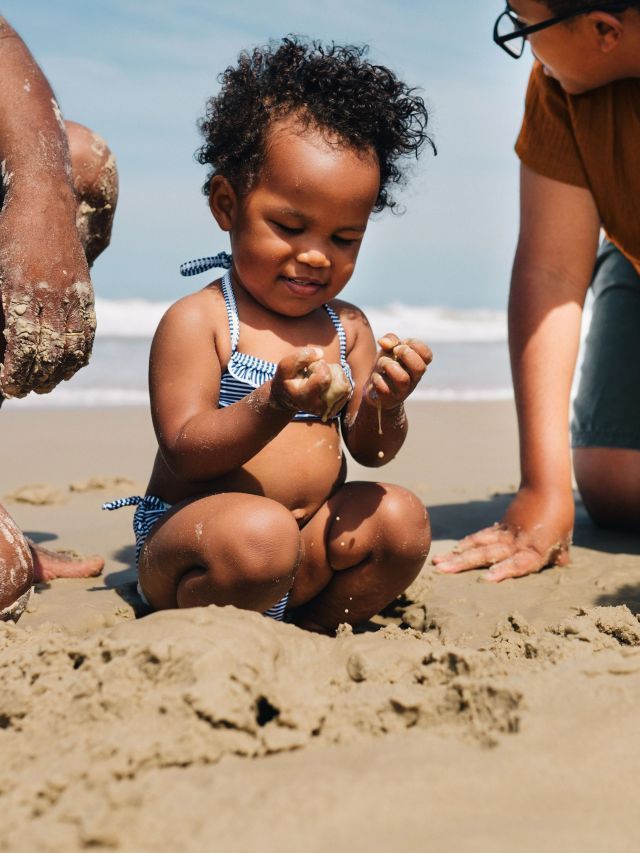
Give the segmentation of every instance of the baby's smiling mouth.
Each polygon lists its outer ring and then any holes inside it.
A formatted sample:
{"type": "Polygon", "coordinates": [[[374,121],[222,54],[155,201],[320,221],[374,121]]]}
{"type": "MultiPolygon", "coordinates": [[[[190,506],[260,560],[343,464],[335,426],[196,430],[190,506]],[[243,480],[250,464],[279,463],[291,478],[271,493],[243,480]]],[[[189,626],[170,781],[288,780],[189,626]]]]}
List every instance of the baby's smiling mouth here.
{"type": "Polygon", "coordinates": [[[284,276],[283,278],[293,292],[300,294],[314,292],[325,286],[325,283],[319,279],[301,276],[299,277],[294,277],[284,276]]]}

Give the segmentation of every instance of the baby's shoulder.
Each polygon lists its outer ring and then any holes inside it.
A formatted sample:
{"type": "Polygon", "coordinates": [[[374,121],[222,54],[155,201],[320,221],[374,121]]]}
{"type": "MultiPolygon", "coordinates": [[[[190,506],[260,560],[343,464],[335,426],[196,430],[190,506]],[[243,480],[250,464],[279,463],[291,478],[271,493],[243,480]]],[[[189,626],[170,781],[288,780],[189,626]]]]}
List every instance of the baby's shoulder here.
{"type": "Polygon", "coordinates": [[[344,300],[334,299],[328,304],[337,315],[345,331],[347,339],[347,349],[350,351],[357,341],[364,339],[368,340],[372,339],[373,335],[369,322],[364,312],[357,306],[344,300]]]}
{"type": "Polygon", "coordinates": [[[214,332],[222,324],[226,323],[226,310],[224,298],[219,282],[214,282],[197,291],[186,295],[172,304],[163,315],[158,331],[172,329],[180,333],[190,330],[204,330],[208,329],[214,332]]]}

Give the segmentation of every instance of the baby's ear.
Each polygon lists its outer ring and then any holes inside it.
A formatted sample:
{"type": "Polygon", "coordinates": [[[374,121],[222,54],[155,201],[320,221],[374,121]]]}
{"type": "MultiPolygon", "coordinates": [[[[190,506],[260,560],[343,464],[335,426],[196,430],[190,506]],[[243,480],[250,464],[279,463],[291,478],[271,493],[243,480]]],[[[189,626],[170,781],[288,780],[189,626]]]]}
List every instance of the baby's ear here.
{"type": "Polygon", "coordinates": [[[209,205],[212,213],[217,223],[222,230],[227,232],[231,231],[237,206],[237,196],[235,191],[227,179],[223,176],[219,175],[215,175],[211,180],[209,192],[209,205]]]}

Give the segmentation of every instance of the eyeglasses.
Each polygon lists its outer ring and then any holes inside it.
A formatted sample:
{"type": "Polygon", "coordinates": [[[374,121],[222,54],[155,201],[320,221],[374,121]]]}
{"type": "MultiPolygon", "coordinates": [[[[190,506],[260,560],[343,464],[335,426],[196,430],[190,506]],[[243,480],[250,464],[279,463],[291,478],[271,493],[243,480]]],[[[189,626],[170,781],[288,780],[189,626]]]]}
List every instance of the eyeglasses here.
{"type": "Polygon", "coordinates": [[[590,12],[597,11],[622,12],[629,8],[630,3],[603,3],[595,7],[591,5],[585,5],[571,11],[529,26],[524,25],[507,1],[507,9],[499,15],[495,23],[493,34],[493,41],[512,57],[517,59],[521,57],[524,51],[525,42],[528,36],[557,24],[590,12]]]}

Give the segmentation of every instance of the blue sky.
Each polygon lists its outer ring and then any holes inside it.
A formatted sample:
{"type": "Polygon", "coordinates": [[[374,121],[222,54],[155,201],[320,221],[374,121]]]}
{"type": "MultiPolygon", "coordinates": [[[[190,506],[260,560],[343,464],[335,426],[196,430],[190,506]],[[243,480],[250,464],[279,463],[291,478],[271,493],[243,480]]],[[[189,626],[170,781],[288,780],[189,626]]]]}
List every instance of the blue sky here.
{"type": "Polygon", "coordinates": [[[217,88],[216,75],[234,60],[241,49],[292,32],[326,40],[370,44],[372,58],[390,67],[411,84],[421,87],[433,114],[431,127],[439,152],[437,159],[425,154],[400,198],[406,212],[401,216],[386,213],[372,220],[356,271],[344,295],[358,304],[379,306],[394,302],[473,308],[504,308],[510,267],[517,231],[517,160],[512,148],[521,119],[530,55],[516,63],[491,43],[492,24],[503,3],[472,0],[350,0],[349,4],[332,0],[312,4],[279,0],[226,3],[198,0],[82,0],[4,0],[2,12],[24,38],[51,82],[65,117],[84,123],[105,136],[117,157],[121,184],[120,204],[111,248],[96,262],[93,277],[97,293],[104,298],[141,297],[154,300],[171,300],[194,288],[194,280],[181,279],[176,270],[181,261],[227,248],[224,236],[217,231],[200,190],[205,170],[192,159],[200,139],[195,125],[207,99],[217,88]]]}

